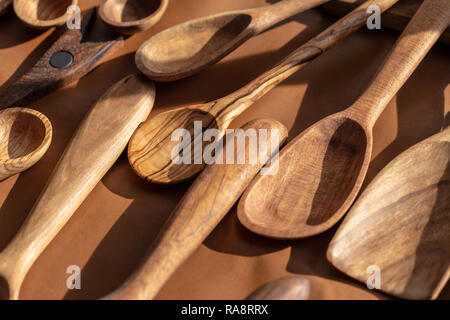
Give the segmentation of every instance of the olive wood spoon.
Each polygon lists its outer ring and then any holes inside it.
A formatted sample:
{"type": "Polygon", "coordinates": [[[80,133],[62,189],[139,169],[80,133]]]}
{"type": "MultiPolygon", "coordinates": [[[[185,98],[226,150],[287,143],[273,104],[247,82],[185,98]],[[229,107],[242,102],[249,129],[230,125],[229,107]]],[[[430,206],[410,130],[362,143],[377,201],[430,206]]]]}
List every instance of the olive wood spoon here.
{"type": "MultiPolygon", "coordinates": [[[[224,164],[215,163],[208,166],[190,187],[160,232],[153,245],[148,252],[145,260],[137,270],[123,285],[104,299],[153,299],[162,287],[179,266],[196,250],[217,225],[238,199],[252,179],[256,175],[267,160],[258,155],[258,160],[253,164],[247,160],[244,164],[229,164],[223,160],[224,164]]],[[[287,129],[279,122],[269,119],[259,119],[248,122],[243,128],[244,132],[237,131],[237,135],[244,135],[248,129],[257,130],[254,137],[258,137],[258,147],[265,147],[267,158],[277,152],[280,144],[287,138],[287,129]],[[261,139],[260,130],[266,130],[267,136],[266,143],[261,139]]],[[[234,155],[241,151],[249,157],[249,143],[245,143],[245,147],[237,148],[239,143],[235,143],[234,155]]],[[[227,140],[227,147],[217,152],[217,158],[222,159],[228,156],[229,140],[227,140]]]]}
{"type": "Polygon", "coordinates": [[[308,300],[310,293],[310,285],[309,281],[305,278],[300,276],[288,276],[271,281],[265,284],[253,292],[246,300],[308,300]]]}
{"type": "Polygon", "coordinates": [[[14,0],[13,6],[16,14],[24,23],[33,28],[42,29],[58,26],[65,24],[72,14],[66,11],[70,5],[78,5],[78,0],[14,0]]]}
{"type": "Polygon", "coordinates": [[[0,111],[0,180],[3,180],[11,176],[26,170],[39,161],[49,148],[52,138],[52,127],[48,118],[41,113],[35,110],[24,108],[12,108],[0,111]]]}
{"type": "Polygon", "coordinates": [[[0,0],[0,15],[1,15],[10,9],[11,5],[13,1],[14,0],[0,0]]]}
{"type": "MultiPolygon", "coordinates": [[[[185,106],[160,113],[147,121],[137,130],[130,141],[128,152],[129,161],[134,171],[142,178],[151,182],[164,184],[175,183],[191,178],[204,168],[204,164],[194,164],[178,164],[174,163],[172,153],[178,142],[172,139],[172,133],[179,128],[184,128],[193,132],[194,122],[201,121],[204,129],[217,127],[222,137],[232,121],[266,93],[287,78],[299,70],[312,60],[365,23],[369,14],[365,11],[369,5],[379,5],[383,12],[398,0],[370,0],[302,46],[292,53],[277,65],[242,88],[222,98],[205,104],[185,106]]],[[[202,140],[201,135],[194,132],[194,141],[202,140]]]]}
{"type": "Polygon", "coordinates": [[[205,17],[179,24],[153,36],[141,45],[136,54],[136,63],[139,69],[150,78],[157,81],[174,81],[195,74],[219,61],[250,38],[259,34],[282,21],[299,13],[324,3],[330,0],[285,0],[273,5],[260,8],[229,12],[205,17]]]}
{"type": "Polygon", "coordinates": [[[409,299],[436,299],[450,277],[450,126],[447,129],[415,145],[402,153],[389,163],[373,180],[354,204],[336,233],[329,246],[327,254],[328,260],[341,271],[365,284],[371,274],[368,270],[372,265],[380,268],[380,290],[397,297],[409,299]]]}
{"type": "Polygon", "coordinates": [[[280,154],[280,169],[276,174],[257,178],[242,197],[238,207],[238,216],[242,224],[254,232],[265,236],[282,239],[293,239],[307,237],[323,232],[340,220],[353,202],[361,187],[372,155],[373,125],[390,101],[416,68],[450,22],[450,0],[427,0],[422,5],[397,42],[368,88],[352,106],[341,112],[327,117],[308,128],[287,145],[280,154]]]}
{"type": "Polygon", "coordinates": [[[153,83],[143,76],[133,76],[125,78],[117,83],[104,94],[92,109],[77,130],[54,171],[47,184],[23,225],[10,243],[0,254],[0,281],[0,286],[7,284],[9,288],[3,288],[3,294],[13,300],[18,299],[21,285],[30,267],[74,213],[95,186],[114,163],[123,151],[131,135],[138,125],[147,118],[153,105],[155,92],[153,83]]]}

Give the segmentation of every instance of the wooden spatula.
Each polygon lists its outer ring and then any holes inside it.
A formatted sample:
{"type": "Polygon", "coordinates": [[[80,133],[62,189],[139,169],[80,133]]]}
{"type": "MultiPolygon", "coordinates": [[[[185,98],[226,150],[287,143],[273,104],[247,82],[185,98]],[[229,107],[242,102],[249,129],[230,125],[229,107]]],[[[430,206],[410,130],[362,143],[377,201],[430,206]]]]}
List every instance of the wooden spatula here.
{"type": "Polygon", "coordinates": [[[271,281],[265,284],[253,292],[246,300],[306,300],[309,298],[310,290],[310,284],[308,280],[300,276],[288,276],[271,281]]]}

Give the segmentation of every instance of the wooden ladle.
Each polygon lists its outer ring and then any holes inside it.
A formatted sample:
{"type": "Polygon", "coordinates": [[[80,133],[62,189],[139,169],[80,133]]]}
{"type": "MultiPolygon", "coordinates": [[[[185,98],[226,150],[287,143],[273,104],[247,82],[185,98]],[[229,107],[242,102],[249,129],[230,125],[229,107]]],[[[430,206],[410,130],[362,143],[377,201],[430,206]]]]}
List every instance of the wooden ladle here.
{"type": "Polygon", "coordinates": [[[212,128],[217,128],[222,136],[232,121],[262,96],[281,82],[286,79],[340,40],[364,24],[370,15],[367,11],[369,5],[378,5],[382,12],[398,1],[396,0],[372,0],[365,3],[292,53],[277,65],[242,88],[222,98],[205,104],[186,106],[160,113],[142,125],[135,133],[129,143],[128,154],[130,163],[136,173],[141,177],[149,181],[157,183],[175,183],[192,178],[205,166],[201,163],[196,165],[194,160],[191,164],[174,164],[172,152],[179,142],[172,139],[173,132],[178,129],[184,128],[192,132],[194,142],[201,140],[201,132],[194,132],[194,125],[195,121],[201,121],[203,129],[212,128]]]}
{"type": "Polygon", "coordinates": [[[1,15],[7,11],[10,7],[13,1],[14,0],[0,0],[0,15],[1,15]]]}
{"type": "Polygon", "coordinates": [[[24,23],[33,28],[42,29],[63,25],[71,17],[71,13],[66,12],[69,6],[78,4],[78,0],[14,0],[14,10],[16,14],[24,23]]]}
{"type": "Polygon", "coordinates": [[[309,280],[303,277],[299,276],[290,276],[284,277],[268,282],[253,292],[246,300],[308,300],[310,293],[310,285],[309,280]]]}
{"type": "Polygon", "coordinates": [[[327,254],[328,260],[341,271],[354,278],[365,283],[371,275],[370,266],[378,266],[380,274],[380,290],[395,296],[408,299],[433,299],[437,297],[450,277],[450,126],[443,131],[415,145],[402,153],[389,163],[374,179],[354,204],[330,243],[327,254]]]}
{"type": "Polygon", "coordinates": [[[373,126],[380,114],[416,68],[450,22],[450,0],[426,0],[402,34],[367,90],[350,108],[321,120],[303,132],[286,146],[280,154],[279,169],[276,174],[257,178],[242,197],[238,209],[238,217],[244,226],[261,235],[282,239],[293,239],[311,236],[323,232],[335,224],[347,211],[359,192],[367,171],[372,153],[372,134],[373,126]]]}
{"type": "Polygon", "coordinates": [[[282,21],[301,12],[324,3],[330,0],[284,0],[279,3],[261,8],[229,12],[210,16],[186,22],[168,29],[152,37],[140,46],[136,54],[136,63],[139,69],[150,78],[157,81],[172,81],[192,75],[212,65],[227,55],[250,38],[264,31],[282,21]]]}
{"type": "Polygon", "coordinates": [[[160,20],[167,8],[169,0],[103,0],[98,11],[101,19],[121,33],[126,34],[131,34],[147,30],[160,20]]]}
{"type": "Polygon", "coordinates": [[[3,180],[17,173],[24,171],[32,166],[41,159],[49,147],[52,139],[52,127],[48,118],[39,112],[31,109],[23,108],[12,108],[0,111],[0,180],[3,180]]]}

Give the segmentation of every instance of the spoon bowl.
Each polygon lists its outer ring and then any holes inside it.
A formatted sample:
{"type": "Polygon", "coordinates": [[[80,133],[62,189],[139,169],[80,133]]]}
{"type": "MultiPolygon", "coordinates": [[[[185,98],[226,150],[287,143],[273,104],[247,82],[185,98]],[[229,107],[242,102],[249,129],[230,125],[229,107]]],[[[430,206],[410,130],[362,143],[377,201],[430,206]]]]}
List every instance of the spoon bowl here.
{"type": "Polygon", "coordinates": [[[52,129],[51,124],[48,118],[42,114],[34,110],[23,108],[11,108],[0,111],[0,180],[3,180],[17,173],[24,171],[32,166],[41,159],[49,147],[52,139],[52,129]]]}
{"type": "Polygon", "coordinates": [[[98,10],[100,16],[103,21],[114,28],[121,33],[126,34],[132,34],[147,30],[159,21],[165,12],[168,6],[169,0],[103,0],[103,1],[98,10]]]}
{"type": "Polygon", "coordinates": [[[71,14],[67,12],[67,8],[72,5],[77,5],[79,0],[14,0],[14,10],[16,14],[24,23],[33,28],[42,29],[58,26],[65,24],[71,14]]]}

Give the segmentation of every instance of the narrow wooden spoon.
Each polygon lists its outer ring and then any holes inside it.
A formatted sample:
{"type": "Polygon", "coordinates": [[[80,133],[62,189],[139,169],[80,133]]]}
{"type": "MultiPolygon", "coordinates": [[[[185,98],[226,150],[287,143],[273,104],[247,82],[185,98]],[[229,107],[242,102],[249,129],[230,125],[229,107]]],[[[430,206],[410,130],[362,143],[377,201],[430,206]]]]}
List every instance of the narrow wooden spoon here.
{"type": "MultiPolygon", "coordinates": [[[[145,261],[131,277],[120,287],[104,299],[153,299],[162,287],[179,266],[193,253],[213,230],[238,199],[247,186],[264,164],[266,160],[258,156],[255,164],[245,160],[245,164],[230,164],[223,161],[228,155],[228,145],[229,141],[227,136],[227,148],[220,150],[216,159],[221,159],[225,164],[215,163],[207,167],[191,186],[177,207],[171,215],[155,241],[153,247],[149,250],[145,261]]],[[[269,157],[278,151],[279,145],[287,138],[287,129],[280,123],[274,120],[266,119],[260,119],[249,122],[242,128],[245,132],[238,132],[237,135],[244,135],[248,129],[256,130],[255,135],[258,139],[259,150],[265,146],[269,157]],[[265,145],[258,130],[267,130],[267,139],[265,145]]],[[[245,143],[244,147],[238,149],[239,141],[234,146],[234,155],[243,152],[249,159],[251,150],[250,143],[245,143]]]]}
{"type": "Polygon", "coordinates": [[[371,274],[367,271],[370,266],[374,265],[380,268],[381,290],[395,296],[408,299],[433,299],[437,297],[450,277],[450,126],[447,129],[415,145],[392,160],[373,180],[355,203],[330,243],[327,254],[328,260],[341,271],[365,284],[371,274]]]}
{"type": "Polygon", "coordinates": [[[179,141],[172,141],[172,133],[179,128],[184,128],[192,132],[194,142],[203,140],[198,131],[194,133],[194,121],[201,121],[203,129],[212,128],[217,128],[222,136],[231,122],[267,92],[286,79],[340,40],[363,25],[369,15],[366,10],[369,5],[378,5],[383,12],[398,0],[370,0],[348,15],[293,52],[276,66],[237,91],[225,97],[205,104],[182,107],[158,114],[140,127],[130,141],[128,152],[130,163],[136,173],[142,178],[155,183],[175,183],[192,178],[203,168],[204,164],[178,164],[174,164],[172,152],[179,141]]]}
{"type": "Polygon", "coordinates": [[[1,15],[7,11],[8,11],[13,1],[14,0],[0,0],[0,15],[1,15]]]}
{"type": "Polygon", "coordinates": [[[71,14],[67,12],[67,8],[72,5],[77,5],[79,0],[14,0],[14,10],[16,14],[24,23],[33,28],[42,29],[58,26],[65,24],[71,14]]]}
{"type": "Polygon", "coordinates": [[[275,175],[259,177],[255,180],[241,199],[238,209],[238,216],[243,225],[258,234],[281,239],[293,239],[311,236],[323,232],[335,224],[347,211],[357,195],[365,178],[372,152],[372,130],[375,122],[383,110],[409,77],[448,25],[450,21],[450,0],[426,0],[403,33],[367,90],[350,108],[321,120],[303,132],[286,146],[280,154],[280,169],[275,175]]]}
{"type": "Polygon", "coordinates": [[[100,18],[106,23],[114,28],[121,33],[126,34],[131,34],[147,30],[160,20],[167,8],[169,0],[103,0],[98,10],[100,18]]]}
{"type": "Polygon", "coordinates": [[[118,82],[103,95],[84,120],[70,142],[47,184],[23,225],[11,242],[0,254],[0,286],[8,284],[8,288],[3,288],[9,298],[14,300],[18,299],[21,285],[29,269],[34,262],[74,213],[95,186],[114,163],[125,148],[130,136],[139,124],[146,119],[153,105],[155,92],[153,83],[142,75],[136,76],[132,75],[118,82]]]}
{"type": "Polygon", "coordinates": [[[3,180],[13,175],[26,170],[39,161],[46,152],[50,145],[52,138],[52,127],[48,118],[40,112],[31,109],[23,108],[12,108],[0,111],[0,180],[3,180]]]}
{"type": "Polygon", "coordinates": [[[308,300],[310,293],[310,284],[308,280],[300,276],[288,276],[271,281],[265,284],[253,292],[246,300],[308,300]]]}
{"type": "Polygon", "coordinates": [[[139,69],[151,79],[159,81],[172,81],[192,75],[210,66],[223,58],[250,38],[266,30],[280,22],[299,13],[324,3],[330,0],[284,0],[279,3],[261,8],[228,12],[210,16],[186,22],[168,29],[152,37],[140,46],[136,54],[136,63],[139,69]]]}

